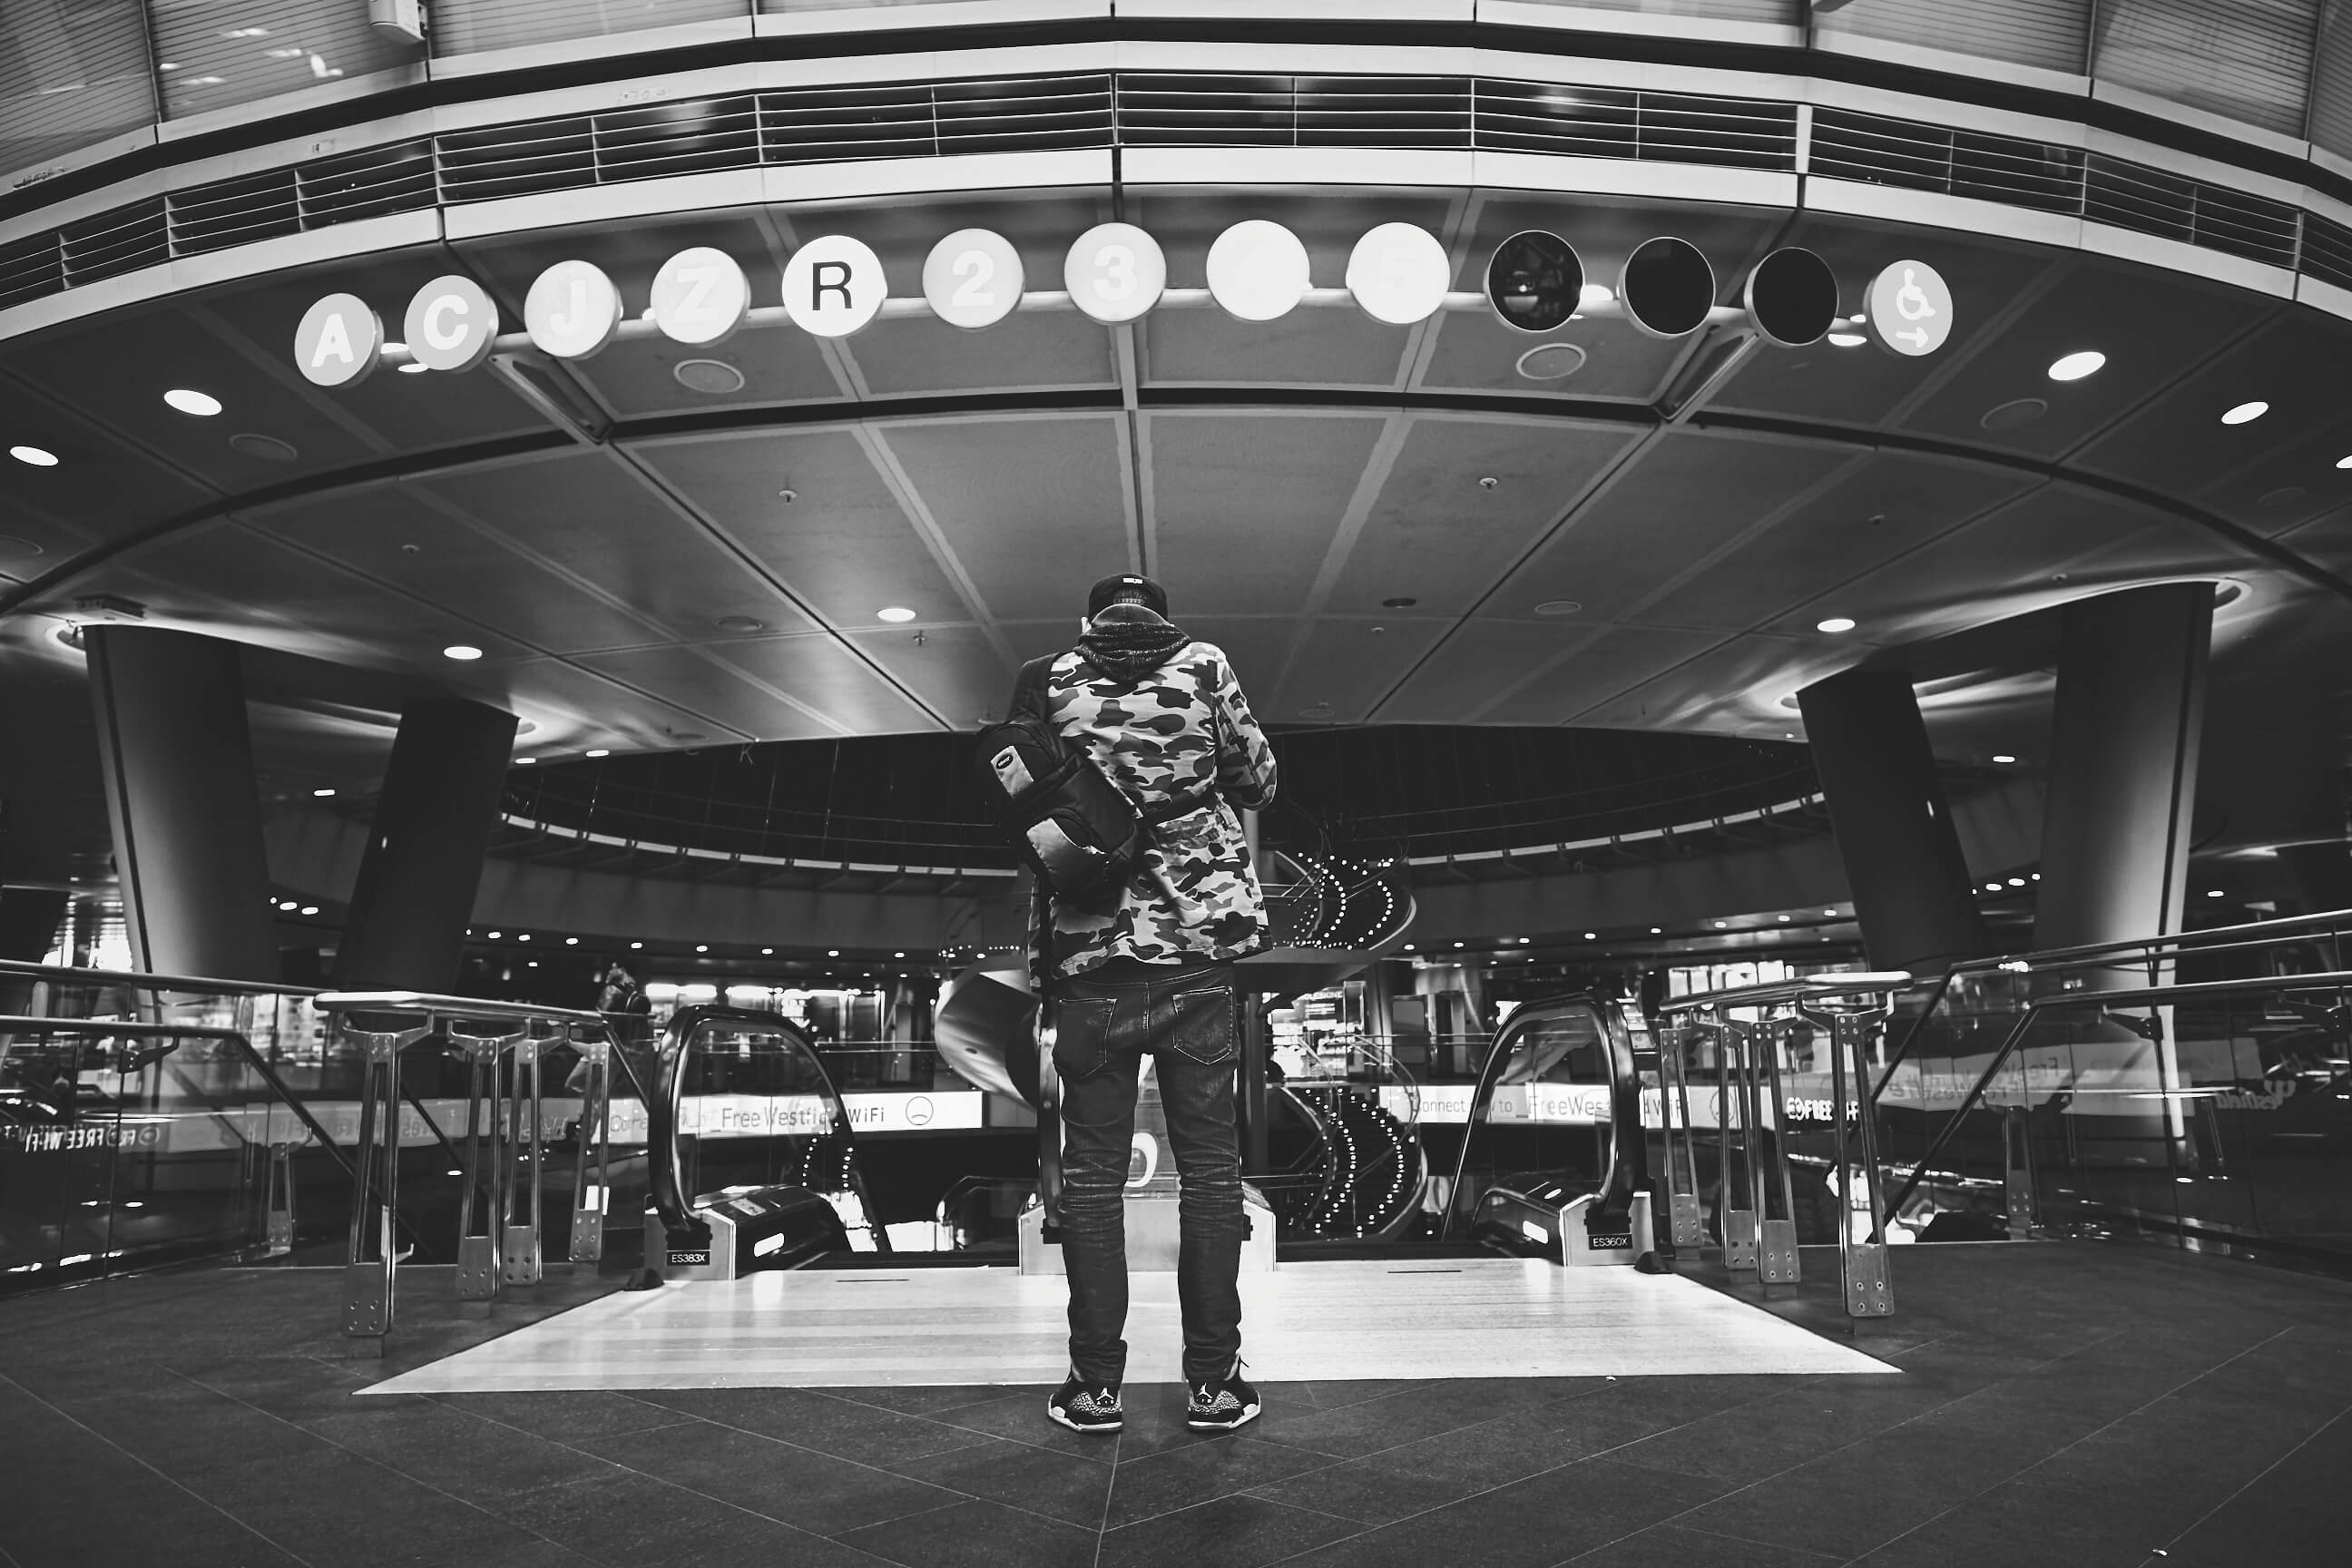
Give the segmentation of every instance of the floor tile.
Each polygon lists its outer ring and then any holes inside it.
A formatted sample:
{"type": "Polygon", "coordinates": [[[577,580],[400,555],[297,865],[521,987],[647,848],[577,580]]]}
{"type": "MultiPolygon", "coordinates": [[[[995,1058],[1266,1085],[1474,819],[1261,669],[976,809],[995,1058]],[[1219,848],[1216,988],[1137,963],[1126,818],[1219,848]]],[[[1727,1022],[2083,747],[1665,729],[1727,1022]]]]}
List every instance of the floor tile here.
{"type": "Polygon", "coordinates": [[[1102,1536],[1098,1568],[1253,1568],[1360,1531],[1357,1522],[1251,1497],[1229,1496],[1108,1531],[1102,1536]]]}
{"type": "Polygon", "coordinates": [[[644,1391],[638,1397],[673,1411],[868,1464],[888,1465],[968,1445],[972,1437],[968,1430],[922,1416],[893,1413],[811,1390],[728,1388],[644,1391]]]}
{"type": "Polygon", "coordinates": [[[1221,1436],[1119,1462],[1111,1493],[1108,1528],[1113,1529],[1255,1488],[1331,1462],[1328,1458],[1276,1444],[1238,1441],[1234,1436],[1221,1436]]]}
{"type": "Polygon", "coordinates": [[[1837,1558],[1766,1543],[1729,1538],[1669,1524],[1650,1527],[1568,1559],[1577,1568],[1828,1568],[1841,1561],[1837,1558]]]}
{"type": "Polygon", "coordinates": [[[1250,1489],[1247,1495],[1350,1520],[1365,1525],[1382,1525],[1444,1505],[1486,1487],[1486,1481],[1397,1470],[1378,1458],[1327,1462],[1319,1468],[1250,1489]]]}
{"type": "Polygon", "coordinates": [[[430,1396],[435,1404],[508,1426],[569,1442],[629,1433],[677,1423],[685,1418],[678,1413],[628,1395],[606,1392],[462,1394],[430,1396]]]}
{"type": "Polygon", "coordinates": [[[890,1467],[925,1483],[980,1500],[997,1502],[1091,1530],[1100,1529],[1110,1500],[1115,1469],[1109,1465],[1078,1464],[1051,1450],[996,1438],[982,1438],[966,1447],[890,1467]]]}
{"type": "Polygon", "coordinates": [[[911,1568],[1094,1568],[1098,1537],[1094,1531],[1076,1528],[987,1501],[965,1499],[951,1506],[843,1533],[839,1543],[911,1568]]]}
{"type": "Polygon", "coordinates": [[[587,1452],[817,1534],[827,1535],[957,1501],[955,1495],[901,1476],[724,1426],[695,1422],[596,1440],[580,1447],[587,1452]]]}
{"type": "Polygon", "coordinates": [[[642,1475],[625,1472],[610,1479],[568,1483],[505,1500],[498,1508],[501,1517],[545,1540],[604,1563],[636,1568],[674,1563],[691,1568],[736,1563],[789,1564],[793,1568],[872,1568],[871,1560],[815,1534],[642,1475]]]}

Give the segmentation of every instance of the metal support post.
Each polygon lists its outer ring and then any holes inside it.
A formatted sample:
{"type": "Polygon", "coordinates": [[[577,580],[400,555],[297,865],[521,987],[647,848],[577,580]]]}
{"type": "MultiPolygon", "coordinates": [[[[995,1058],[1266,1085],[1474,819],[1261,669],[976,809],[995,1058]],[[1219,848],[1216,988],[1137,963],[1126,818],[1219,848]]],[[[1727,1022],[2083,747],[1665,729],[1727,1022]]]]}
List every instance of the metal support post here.
{"type": "Polygon", "coordinates": [[[611,1058],[614,1047],[605,1040],[578,1042],[586,1068],[578,1129],[578,1149],[569,1257],[573,1263],[594,1263],[604,1257],[604,1230],[609,1197],[611,1058]]]}
{"type": "Polygon", "coordinates": [[[1756,1193],[1757,1180],[1753,1162],[1753,1130],[1748,1121],[1749,1103],[1746,1084],[1749,1035],[1747,1027],[1718,1014],[1715,1016],[1717,1041],[1718,1202],[1726,1268],[1734,1274],[1755,1273],[1758,1268],[1756,1193]],[[1733,1122],[1740,1122],[1737,1160],[1734,1156],[1733,1122]]]}
{"type": "Polygon", "coordinates": [[[462,1044],[469,1061],[464,1184],[460,1203],[458,1253],[456,1285],[458,1300],[488,1302],[496,1299],[501,1281],[501,1240],[499,1231],[508,1170],[501,1101],[501,1060],[520,1036],[464,1036],[454,1032],[447,1038],[462,1044]]]}
{"type": "Polygon", "coordinates": [[[428,1034],[431,1023],[389,1033],[342,1028],[343,1037],[360,1047],[364,1059],[344,1289],[344,1333],[351,1338],[381,1338],[392,1330],[395,1309],[395,1271],[398,1259],[397,1184],[400,1142],[399,1058],[402,1050],[428,1034]]]}
{"type": "Polygon", "coordinates": [[[1706,1241],[1699,1197],[1695,1144],[1685,1059],[1686,1044],[1696,1033],[1689,1026],[1664,1025],[1660,1028],[1660,1121],[1665,1147],[1664,1171],[1672,1244],[1678,1254],[1686,1247],[1695,1257],[1706,1241]]]}
{"type": "Polygon", "coordinates": [[[1858,1162],[1847,1163],[1848,1069],[1852,1069],[1857,1094],[1870,1083],[1866,1048],[1872,1032],[1888,1011],[1883,1004],[1874,1013],[1842,1010],[1828,1016],[1832,1036],[1832,1115],[1835,1125],[1833,1170],[1843,1197],[1839,1236],[1843,1290],[1849,1320],[1892,1316],[1893,1308],[1885,1216],[1877,1200],[1881,1184],[1873,1107],[1865,1103],[1855,1107],[1853,1141],[1858,1146],[1858,1162]],[[1853,1216],[1867,1216],[1867,1240],[1854,1240],[1853,1216]]]}
{"type": "Polygon", "coordinates": [[[2001,1121],[2003,1150],[2004,1188],[2007,1228],[2011,1236],[2022,1239],[2038,1234],[2040,1228],[2031,1140],[2030,1107],[2021,1105],[2004,1108],[2001,1121]]]}
{"type": "Polygon", "coordinates": [[[517,1040],[511,1049],[512,1075],[508,1127],[509,1163],[500,1247],[499,1279],[506,1285],[536,1286],[544,1276],[541,1238],[543,1171],[541,1040],[531,1036],[517,1040]]]}
{"type": "Polygon", "coordinates": [[[1769,1136],[1766,1179],[1758,1194],[1759,1215],[1759,1281],[1766,1286],[1795,1286],[1801,1279],[1788,1145],[1790,1121],[1782,1085],[1780,1054],[1792,1021],[1781,1018],[1759,1029],[1755,1037],[1766,1058],[1766,1072],[1761,1079],[1751,1071],[1750,1126],[1759,1129],[1759,1142],[1769,1136]],[[1755,1100],[1769,1085],[1769,1117],[1755,1110],[1755,1100]],[[1777,1195],[1778,1215],[1771,1212],[1777,1195]]]}
{"type": "Polygon", "coordinates": [[[268,1147],[265,1193],[265,1257],[283,1257],[292,1252],[295,1234],[295,1208],[293,1146],[282,1142],[273,1142],[268,1147]]]}

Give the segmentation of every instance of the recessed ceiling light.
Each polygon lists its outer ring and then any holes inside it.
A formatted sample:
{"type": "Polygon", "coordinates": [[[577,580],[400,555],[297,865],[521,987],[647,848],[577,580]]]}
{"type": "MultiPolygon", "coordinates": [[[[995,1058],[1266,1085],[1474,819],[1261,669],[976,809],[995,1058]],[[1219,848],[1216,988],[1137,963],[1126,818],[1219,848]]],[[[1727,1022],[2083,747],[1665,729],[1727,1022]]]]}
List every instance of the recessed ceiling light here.
{"type": "Polygon", "coordinates": [[[296,900],[280,900],[278,906],[281,911],[294,911],[299,908],[296,900]]]}
{"type": "Polygon", "coordinates": [[[203,392],[190,389],[175,388],[163,393],[163,401],[175,410],[196,416],[207,417],[220,415],[224,406],[219,400],[203,392]]]}
{"type": "Polygon", "coordinates": [[[1452,945],[1456,949],[1462,949],[1465,945],[1464,942],[1456,941],[1452,945]]]}
{"type": "Polygon", "coordinates": [[[482,649],[469,645],[457,644],[446,647],[442,651],[445,658],[461,662],[478,660],[483,657],[482,649]]]}
{"type": "Polygon", "coordinates": [[[1834,908],[1829,908],[1822,910],[1824,916],[1835,916],[1838,912],[1834,908]]]}
{"type": "Polygon", "coordinates": [[[1988,882],[1985,886],[1985,891],[1996,893],[2001,891],[2001,884],[1998,882],[1988,882]]]}
{"type": "Polygon", "coordinates": [[[763,947],[761,951],[762,956],[772,955],[774,950],[771,947],[763,947]]]}
{"type": "Polygon", "coordinates": [[[572,936],[565,939],[566,945],[578,945],[579,940],[576,936],[572,936]]]}
{"type": "Polygon", "coordinates": [[[2063,356],[2050,365],[2047,374],[2050,379],[2059,382],[2072,382],[2088,377],[2101,369],[2105,362],[2105,354],[2096,351],[2078,351],[2063,356]]]}
{"type": "Polygon", "coordinates": [[[698,953],[707,953],[709,950],[708,944],[698,944],[695,951],[698,953]]]}
{"type": "Polygon", "coordinates": [[[1655,935],[1658,934],[1663,934],[1662,928],[1657,928],[1654,927],[1650,929],[1650,934],[1655,935]]]}
{"type": "Polygon", "coordinates": [[[1597,932],[1588,931],[1584,933],[1585,940],[1597,940],[1597,932]]]}
{"type": "Polygon", "coordinates": [[[524,756],[514,759],[515,765],[532,765],[536,763],[538,759],[532,756],[524,756]]]}
{"type": "Polygon", "coordinates": [[[520,942],[527,942],[532,939],[529,932],[520,932],[517,934],[516,940],[520,942]]]}
{"type": "Polygon", "coordinates": [[[643,949],[644,945],[642,941],[631,942],[630,947],[632,951],[639,951],[643,949]]]}
{"type": "Polygon", "coordinates": [[[2339,469],[2352,469],[2352,455],[2348,455],[2336,460],[2335,467],[2339,469]]]}
{"type": "Polygon", "coordinates": [[[610,755],[609,748],[595,748],[586,751],[584,755],[589,758],[601,758],[610,755]]]}
{"type": "Polygon", "coordinates": [[[1782,914],[1777,917],[1779,921],[1782,923],[1788,923],[1791,918],[1789,914],[1782,914]]]}
{"type": "Polygon", "coordinates": [[[2009,886],[2015,888],[2024,888],[2027,884],[2025,879],[2019,877],[2012,877],[2006,879],[2009,886]]]}
{"type": "Polygon", "coordinates": [[[2270,406],[2266,401],[2256,400],[2241,404],[2231,408],[2221,416],[2221,422],[2231,426],[2245,424],[2263,416],[2268,410],[2270,406]]]}
{"type": "Polygon", "coordinates": [[[312,905],[306,905],[301,908],[299,912],[306,916],[314,916],[320,913],[320,906],[312,905]]]}
{"type": "Polygon", "coordinates": [[[40,447],[22,444],[13,446],[9,448],[10,456],[19,461],[31,466],[47,468],[58,466],[60,460],[54,453],[40,447]]]}
{"type": "Polygon", "coordinates": [[[917,615],[914,610],[901,606],[887,606],[877,612],[877,618],[887,623],[900,624],[913,620],[917,615]]]}
{"type": "Polygon", "coordinates": [[[1539,616],[1561,616],[1574,615],[1583,609],[1580,602],[1565,599],[1555,599],[1540,602],[1535,607],[1535,613],[1539,616]]]}
{"type": "Polygon", "coordinates": [[[494,930],[489,931],[486,934],[488,940],[498,940],[501,938],[502,933],[499,931],[494,930]]]}
{"type": "Polygon", "coordinates": [[[336,790],[331,787],[318,787],[311,792],[315,798],[328,798],[336,795],[336,790]]]}
{"type": "Polygon", "coordinates": [[[1854,629],[1856,623],[1853,618],[1843,616],[1832,616],[1817,623],[1817,630],[1826,634],[1841,634],[1854,629]]]}
{"type": "Polygon", "coordinates": [[[1843,348],[1849,348],[1864,345],[1867,340],[1863,334],[1844,331],[1832,331],[1827,335],[1827,342],[1832,345],[1843,348]]]}
{"type": "Polygon", "coordinates": [[[828,950],[827,957],[837,958],[841,956],[840,950],[828,950]]]}
{"type": "Polygon", "coordinates": [[[412,361],[400,364],[397,368],[401,374],[417,374],[425,373],[429,367],[420,363],[412,361]]]}
{"type": "Polygon", "coordinates": [[[1517,940],[1522,946],[1530,943],[1531,938],[1522,937],[1517,940]]]}
{"type": "Polygon", "coordinates": [[[2210,898],[2221,898],[2225,896],[2223,889],[2209,889],[2206,896],[2210,898]]]}
{"type": "Polygon", "coordinates": [[[2017,762],[2015,755],[2004,753],[1997,753],[1992,756],[1991,761],[1997,764],[2011,764],[2017,762]]]}

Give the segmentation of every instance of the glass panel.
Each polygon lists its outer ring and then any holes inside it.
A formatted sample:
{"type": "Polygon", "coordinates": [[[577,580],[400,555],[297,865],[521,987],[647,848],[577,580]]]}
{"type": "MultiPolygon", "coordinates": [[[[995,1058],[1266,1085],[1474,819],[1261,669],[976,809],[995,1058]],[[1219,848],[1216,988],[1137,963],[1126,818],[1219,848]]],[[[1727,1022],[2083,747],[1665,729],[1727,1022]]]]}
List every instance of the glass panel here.
{"type": "Polygon", "coordinates": [[[1537,4],[1558,5],[1567,8],[1601,12],[1634,13],[1649,16],[1796,26],[1801,20],[1801,0],[1535,0],[1537,4]]]}
{"type": "Polygon", "coordinates": [[[2323,15],[2314,69],[2307,134],[2316,145],[2341,155],[2352,156],[2352,11],[2339,5],[2327,7],[2323,15]]]}
{"type": "Polygon", "coordinates": [[[855,1143],[840,1131],[846,1118],[813,1047],[792,1027],[712,1019],[699,1026],[686,1050],[678,1116],[677,1138],[684,1198],[697,1203],[732,1190],[783,1185],[802,1186],[826,1198],[839,1214],[855,1249],[872,1250],[875,1245],[855,1143]]]}
{"type": "Polygon", "coordinates": [[[751,12],[748,0],[439,0],[433,7],[432,52],[440,57],[584,37],[606,36],[683,24],[737,18],[748,19],[751,12]]]}
{"type": "Polygon", "coordinates": [[[238,105],[415,63],[423,51],[370,26],[364,0],[152,0],[151,10],[165,118],[179,118],[238,105]]]}
{"type": "Polygon", "coordinates": [[[1492,1064],[1473,1115],[1451,1200],[1457,1230],[1470,1221],[1481,1194],[1497,1185],[1533,1195],[1557,1187],[1560,1201],[1598,1188],[1608,1168],[1611,1131],[1609,1074],[1600,1017],[1591,1006],[1574,1005],[1515,1016],[1505,1031],[1500,1061],[1492,1064]]]}
{"type": "Polygon", "coordinates": [[[0,172],[25,169],[62,153],[150,123],[156,118],[153,88],[146,50],[145,19],[139,0],[9,0],[0,6],[0,172]]]}
{"type": "Polygon", "coordinates": [[[2097,10],[2093,74],[2098,79],[2291,136],[2302,135],[2319,0],[2103,0],[2097,10]]]}
{"type": "Polygon", "coordinates": [[[2092,0],[1853,0],[1845,5],[1814,7],[1814,24],[1817,35],[1862,37],[2077,74],[2085,69],[2092,0]]]}

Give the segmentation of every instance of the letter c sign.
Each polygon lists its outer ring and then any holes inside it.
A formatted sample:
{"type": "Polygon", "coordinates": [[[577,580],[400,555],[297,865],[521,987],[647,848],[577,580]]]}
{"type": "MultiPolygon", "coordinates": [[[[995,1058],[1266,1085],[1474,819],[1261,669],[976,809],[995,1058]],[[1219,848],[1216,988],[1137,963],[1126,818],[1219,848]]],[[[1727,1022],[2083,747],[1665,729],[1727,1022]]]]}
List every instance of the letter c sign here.
{"type": "Polygon", "coordinates": [[[469,278],[449,274],[429,282],[414,296],[405,311],[404,331],[411,353],[416,362],[436,371],[466,371],[476,367],[489,354],[499,326],[497,308],[483,289],[469,278]]]}

